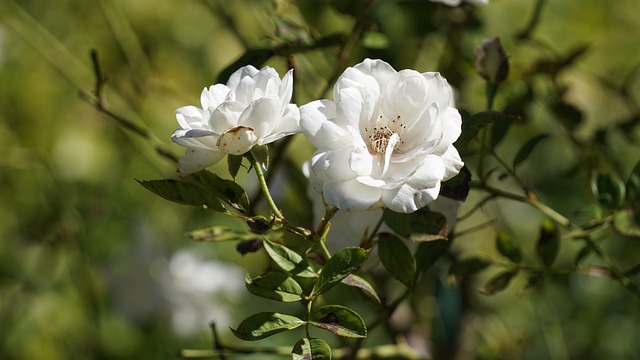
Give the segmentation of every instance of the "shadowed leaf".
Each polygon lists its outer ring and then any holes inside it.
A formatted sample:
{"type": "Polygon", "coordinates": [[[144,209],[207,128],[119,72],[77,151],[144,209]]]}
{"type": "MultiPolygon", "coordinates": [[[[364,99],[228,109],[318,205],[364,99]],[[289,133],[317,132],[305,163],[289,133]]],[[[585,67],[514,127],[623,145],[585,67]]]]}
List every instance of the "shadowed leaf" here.
{"type": "Polygon", "coordinates": [[[545,219],[540,229],[540,233],[536,248],[537,253],[545,266],[550,267],[556,259],[558,253],[559,247],[560,234],[556,224],[552,220],[545,219]]]}
{"type": "Polygon", "coordinates": [[[394,235],[389,233],[380,233],[379,236],[379,244],[378,242],[380,260],[382,264],[392,277],[399,281],[408,287],[413,287],[416,273],[416,265],[411,253],[404,242],[401,239],[394,235]]]}
{"type": "Polygon", "coordinates": [[[293,302],[301,300],[303,291],[299,284],[291,277],[287,274],[278,272],[270,272],[252,279],[247,275],[245,281],[248,291],[257,296],[283,302],[293,302]]]}
{"type": "Polygon", "coordinates": [[[522,259],[522,255],[519,248],[514,245],[512,240],[509,235],[503,232],[499,232],[496,237],[496,247],[500,254],[511,260],[511,261],[515,263],[519,263],[522,259]]]}
{"type": "Polygon", "coordinates": [[[383,216],[383,220],[396,234],[414,241],[420,242],[447,239],[447,227],[446,218],[441,214],[436,212],[432,212],[427,208],[422,208],[411,214],[403,214],[394,212],[388,209],[384,209],[383,216]]]}
{"type": "Polygon", "coordinates": [[[226,210],[218,198],[207,191],[195,185],[190,184],[171,179],[161,180],[137,181],[148,190],[170,201],[185,205],[198,206],[217,211],[224,212],[226,210]]]}
{"type": "Polygon", "coordinates": [[[441,257],[448,251],[451,243],[447,240],[435,240],[437,241],[426,242],[420,243],[417,250],[416,255],[416,262],[417,268],[423,271],[427,270],[441,257]]]}
{"type": "Polygon", "coordinates": [[[203,170],[190,176],[199,180],[204,188],[217,197],[243,213],[247,213],[249,209],[249,200],[246,193],[243,188],[233,181],[220,178],[220,177],[206,170],[203,170]]]}
{"type": "Polygon", "coordinates": [[[518,274],[518,269],[514,270],[508,270],[500,273],[493,277],[486,283],[484,287],[481,291],[482,294],[488,295],[492,295],[496,293],[505,289],[509,284],[513,278],[518,274]]]}
{"type": "Polygon", "coordinates": [[[526,160],[538,144],[542,141],[546,139],[551,135],[548,134],[541,134],[531,139],[524,144],[520,149],[516,155],[513,162],[513,167],[514,169],[519,165],[526,160]]]}
{"type": "Polygon", "coordinates": [[[223,241],[250,240],[255,239],[257,235],[249,232],[239,231],[224,225],[215,225],[206,228],[192,231],[187,234],[191,240],[197,241],[218,242],[223,241]]]}
{"type": "Polygon", "coordinates": [[[316,275],[312,268],[310,266],[306,259],[297,253],[283,245],[275,243],[269,240],[265,239],[263,243],[268,255],[284,270],[301,277],[315,277],[316,275]]]}
{"type": "Polygon", "coordinates": [[[477,257],[469,257],[471,258],[460,259],[456,259],[451,265],[449,269],[449,274],[464,276],[471,275],[480,271],[484,269],[490,265],[490,261],[486,259],[477,257]]]}
{"type": "Polygon", "coordinates": [[[441,184],[440,196],[442,196],[461,202],[467,201],[466,200],[470,190],[471,174],[470,170],[464,165],[457,175],[441,184]]]}
{"type": "Polygon", "coordinates": [[[303,338],[297,342],[294,346],[292,350],[292,360],[330,360],[332,356],[331,349],[327,343],[320,339],[314,338],[303,338]]]}
{"type": "Polygon", "coordinates": [[[354,274],[351,274],[342,279],[341,283],[345,284],[345,285],[358,288],[378,303],[381,302],[375,290],[371,284],[362,278],[354,274]]]}
{"type": "Polygon", "coordinates": [[[312,312],[309,324],[319,328],[327,330],[341,337],[358,338],[365,338],[367,335],[366,327],[361,317],[354,311],[346,307],[337,305],[328,305],[317,309],[312,312]]]}
{"type": "Polygon", "coordinates": [[[625,198],[625,186],[620,178],[616,175],[612,173],[596,171],[592,174],[591,181],[591,188],[594,195],[598,202],[607,208],[616,209],[621,207],[625,198]]]}

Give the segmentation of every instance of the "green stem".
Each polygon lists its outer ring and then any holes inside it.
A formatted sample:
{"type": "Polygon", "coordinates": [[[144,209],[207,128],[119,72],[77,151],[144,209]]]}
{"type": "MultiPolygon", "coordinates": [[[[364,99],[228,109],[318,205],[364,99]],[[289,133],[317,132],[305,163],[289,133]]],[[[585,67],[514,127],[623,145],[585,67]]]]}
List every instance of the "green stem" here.
{"type": "Polygon", "coordinates": [[[283,220],[284,217],[277,207],[273,199],[270,194],[261,165],[257,163],[257,162],[251,153],[247,153],[247,157],[255,171],[260,185],[261,190],[271,210],[275,216],[279,220],[283,220]]]}

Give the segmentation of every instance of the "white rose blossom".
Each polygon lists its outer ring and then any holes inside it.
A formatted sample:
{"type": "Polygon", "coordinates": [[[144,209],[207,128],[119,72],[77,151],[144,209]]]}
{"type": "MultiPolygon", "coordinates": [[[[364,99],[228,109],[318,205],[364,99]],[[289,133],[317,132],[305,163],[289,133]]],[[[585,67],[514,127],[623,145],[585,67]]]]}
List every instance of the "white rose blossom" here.
{"type": "MultiPolygon", "coordinates": [[[[447,5],[450,6],[458,6],[463,1],[461,0],[429,0],[432,2],[442,3],[447,5]]],[[[466,0],[466,2],[477,5],[479,4],[484,5],[488,4],[489,0],[466,0]]]]}
{"type": "Polygon", "coordinates": [[[176,109],[176,116],[179,126],[172,136],[173,141],[188,148],[184,156],[179,159],[178,170],[181,175],[187,175],[201,170],[221,160],[226,154],[241,155],[251,150],[252,146],[267,144],[289,135],[299,132],[299,110],[295,104],[289,104],[292,96],[293,82],[292,69],[281,80],[274,68],[266,67],[259,71],[251,65],[241,68],[233,73],[226,84],[217,84],[203,90],[200,101],[203,108],[187,106],[176,109]]]}
{"type": "Polygon", "coordinates": [[[333,95],[334,100],[317,100],[300,107],[301,116],[300,125],[306,137],[317,149],[311,160],[310,180],[315,189],[322,194],[328,204],[344,210],[364,210],[387,207],[396,212],[409,213],[423,207],[438,197],[441,183],[456,175],[462,167],[463,163],[453,143],[461,134],[461,116],[454,106],[450,86],[439,73],[430,72],[422,73],[412,70],[396,71],[385,61],[365,59],[362,63],[346,69],[335,84],[333,95]]]}

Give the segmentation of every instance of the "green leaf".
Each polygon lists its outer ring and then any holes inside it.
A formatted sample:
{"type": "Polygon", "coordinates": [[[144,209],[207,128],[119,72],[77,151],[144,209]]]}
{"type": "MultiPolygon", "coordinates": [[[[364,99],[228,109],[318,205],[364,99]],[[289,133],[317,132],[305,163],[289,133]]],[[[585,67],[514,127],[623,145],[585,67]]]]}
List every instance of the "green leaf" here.
{"type": "Polygon", "coordinates": [[[628,202],[632,204],[635,203],[640,203],[640,162],[639,160],[633,169],[626,183],[626,195],[628,202]]]}
{"type": "Polygon", "coordinates": [[[517,117],[505,114],[501,114],[503,115],[496,119],[493,125],[491,139],[491,148],[494,149],[504,137],[508,131],[509,128],[516,118],[517,117]]]}
{"type": "Polygon", "coordinates": [[[331,349],[327,343],[320,339],[314,338],[303,338],[297,342],[294,346],[292,350],[292,360],[331,360],[332,356],[331,349]]]}
{"type": "Polygon", "coordinates": [[[270,272],[252,279],[248,274],[245,280],[248,291],[255,295],[265,298],[283,302],[293,302],[301,300],[302,298],[303,291],[300,285],[291,277],[287,274],[278,272],[270,272]]]}
{"type": "Polygon", "coordinates": [[[447,240],[435,240],[437,241],[426,242],[420,243],[417,250],[416,255],[416,262],[417,268],[422,271],[426,271],[441,257],[446,254],[449,249],[451,243],[447,240]]]}
{"type": "Polygon", "coordinates": [[[546,267],[550,267],[556,259],[559,249],[560,234],[556,224],[552,220],[545,219],[541,227],[536,249],[538,255],[546,267]]]}
{"type": "Polygon", "coordinates": [[[483,294],[488,295],[492,295],[496,293],[505,289],[509,284],[513,278],[518,274],[518,269],[512,270],[507,270],[500,273],[491,278],[485,285],[481,292],[483,294]]]}
{"type": "Polygon", "coordinates": [[[522,255],[519,248],[515,246],[511,238],[508,234],[503,232],[499,232],[496,237],[496,247],[500,254],[511,260],[512,262],[516,263],[520,263],[522,260],[522,255]]]}
{"type": "Polygon", "coordinates": [[[150,191],[170,201],[185,205],[199,206],[216,211],[224,212],[226,210],[217,198],[205,190],[195,185],[190,184],[171,179],[159,180],[141,181],[137,180],[141,185],[150,191]]]}
{"type": "Polygon", "coordinates": [[[427,208],[422,208],[411,214],[407,214],[397,213],[385,207],[383,214],[383,221],[397,234],[403,237],[409,238],[410,240],[420,242],[447,239],[447,234],[448,230],[447,226],[446,219],[442,214],[436,212],[432,212],[427,208]]]}
{"type": "Polygon", "coordinates": [[[375,290],[371,284],[361,277],[354,274],[350,274],[340,281],[345,285],[358,288],[378,303],[382,303],[381,302],[375,290]]]}
{"type": "Polygon", "coordinates": [[[580,249],[576,255],[574,262],[574,265],[577,267],[582,261],[585,258],[592,252],[592,248],[590,246],[586,245],[580,249]]]}
{"type": "Polygon", "coordinates": [[[546,277],[544,273],[535,273],[531,275],[530,275],[527,281],[527,284],[523,287],[522,291],[525,291],[541,285],[544,281],[546,277]]]}
{"type": "Polygon", "coordinates": [[[239,231],[230,227],[222,225],[216,225],[205,228],[192,231],[187,234],[191,240],[196,241],[214,242],[243,240],[252,240],[256,238],[256,234],[243,231],[239,231]]]}
{"type": "Polygon", "coordinates": [[[472,257],[463,259],[458,258],[454,260],[449,269],[449,274],[464,276],[471,275],[484,269],[490,265],[490,261],[486,259],[478,257],[472,257]]]}
{"type": "Polygon", "coordinates": [[[255,145],[250,150],[251,154],[259,165],[261,166],[263,170],[267,170],[269,166],[269,152],[268,145],[255,145]]]}
{"type": "Polygon", "coordinates": [[[247,195],[243,188],[233,181],[220,178],[217,175],[205,170],[199,172],[191,175],[190,176],[194,177],[200,181],[204,188],[223,201],[224,201],[236,209],[244,213],[248,213],[249,209],[249,200],[247,195]]]}
{"type": "Polygon", "coordinates": [[[475,138],[478,133],[487,126],[495,121],[508,115],[495,111],[487,111],[474,114],[473,116],[463,119],[462,128],[462,133],[455,143],[456,148],[465,146],[468,143],[475,138]]]}
{"type": "Polygon", "coordinates": [[[519,165],[526,160],[538,144],[542,141],[546,139],[551,136],[548,134],[541,134],[531,139],[524,144],[520,149],[516,155],[513,162],[513,170],[519,165]]]}
{"type": "Polygon", "coordinates": [[[620,234],[624,236],[631,237],[636,237],[640,238],[640,223],[637,222],[634,216],[634,213],[632,209],[627,209],[620,211],[616,212],[614,216],[614,227],[616,231],[620,234]]]}
{"type": "Polygon", "coordinates": [[[366,48],[373,49],[384,49],[388,47],[390,43],[389,37],[385,34],[380,32],[375,31],[367,31],[363,33],[362,40],[362,46],[366,48]]]}
{"type": "Polygon", "coordinates": [[[265,249],[270,257],[284,270],[301,277],[314,277],[317,275],[310,266],[306,259],[297,253],[283,245],[275,243],[269,240],[265,239],[263,243],[265,249]]]}
{"type": "Polygon", "coordinates": [[[465,165],[456,176],[446,181],[441,184],[440,196],[443,196],[454,200],[460,202],[466,201],[468,195],[470,190],[470,184],[472,175],[469,169],[465,165]]]}
{"type": "Polygon", "coordinates": [[[242,166],[242,162],[244,158],[245,157],[241,155],[237,155],[227,154],[227,164],[229,173],[231,177],[235,179],[238,173],[241,166],[242,166]]]}
{"type": "Polygon", "coordinates": [[[337,305],[328,305],[319,308],[312,312],[309,323],[310,324],[316,327],[327,330],[341,337],[358,338],[366,338],[367,332],[364,322],[360,316],[354,311],[346,307],[337,305]]]}
{"type": "Polygon", "coordinates": [[[591,178],[591,188],[594,195],[598,202],[604,206],[611,209],[617,209],[621,207],[625,198],[625,186],[622,181],[617,175],[608,172],[594,171],[591,178]]]}
{"type": "Polygon", "coordinates": [[[231,330],[235,336],[242,340],[249,341],[259,340],[273,335],[282,332],[297,328],[306,322],[294,316],[272,312],[262,312],[253,315],[242,321],[236,329],[231,329],[231,330]]]}
{"type": "Polygon", "coordinates": [[[357,270],[367,258],[369,250],[356,247],[348,247],[339,251],[326,262],[316,283],[315,290],[315,294],[321,294],[340,282],[347,276],[357,270]]]}
{"type": "Polygon", "coordinates": [[[416,274],[416,265],[411,253],[407,246],[401,239],[394,235],[389,233],[381,233],[378,235],[379,243],[378,242],[380,260],[382,264],[392,277],[399,281],[408,287],[413,288],[416,274]]]}

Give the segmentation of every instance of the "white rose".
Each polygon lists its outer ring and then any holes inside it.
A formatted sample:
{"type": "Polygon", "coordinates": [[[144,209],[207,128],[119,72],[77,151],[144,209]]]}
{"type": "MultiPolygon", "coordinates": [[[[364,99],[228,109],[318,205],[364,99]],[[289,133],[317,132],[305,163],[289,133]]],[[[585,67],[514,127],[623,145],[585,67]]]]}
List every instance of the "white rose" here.
{"type": "Polygon", "coordinates": [[[451,90],[446,80],[437,73],[429,72],[421,74],[413,70],[396,71],[384,61],[367,59],[361,63],[345,70],[334,87],[334,100],[317,100],[300,107],[301,117],[300,126],[307,139],[318,149],[311,160],[310,179],[315,189],[323,195],[327,203],[344,210],[364,210],[386,207],[397,212],[408,213],[415,211],[437,198],[441,182],[455,176],[463,165],[459,155],[453,144],[461,132],[461,116],[453,106],[451,90]]]}
{"type": "Polygon", "coordinates": [[[274,68],[266,67],[259,71],[254,67],[249,65],[238,70],[232,74],[226,85],[217,84],[203,90],[201,97],[202,108],[191,106],[181,107],[175,111],[179,126],[172,136],[173,141],[188,148],[184,156],[179,159],[178,170],[181,175],[187,175],[201,170],[221,160],[226,154],[241,155],[249,151],[255,145],[267,144],[289,135],[299,132],[299,111],[296,105],[290,103],[293,86],[292,69],[281,80],[274,68]]]}

